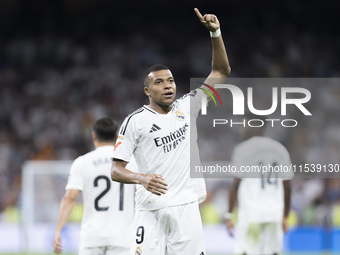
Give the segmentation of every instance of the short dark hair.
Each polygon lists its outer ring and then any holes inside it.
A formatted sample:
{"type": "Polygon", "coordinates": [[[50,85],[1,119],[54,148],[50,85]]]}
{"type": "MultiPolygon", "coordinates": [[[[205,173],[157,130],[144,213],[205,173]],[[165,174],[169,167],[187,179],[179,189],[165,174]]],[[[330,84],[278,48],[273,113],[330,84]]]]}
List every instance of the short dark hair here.
{"type": "Polygon", "coordinates": [[[93,130],[97,137],[98,141],[103,142],[112,142],[115,140],[117,132],[117,125],[116,121],[109,117],[102,117],[95,122],[93,126],[93,130]]]}
{"type": "Polygon", "coordinates": [[[148,86],[147,79],[148,79],[148,75],[152,72],[163,70],[169,70],[169,68],[164,65],[160,64],[155,64],[157,65],[154,65],[148,68],[145,72],[143,78],[144,82],[144,86],[148,86]]]}

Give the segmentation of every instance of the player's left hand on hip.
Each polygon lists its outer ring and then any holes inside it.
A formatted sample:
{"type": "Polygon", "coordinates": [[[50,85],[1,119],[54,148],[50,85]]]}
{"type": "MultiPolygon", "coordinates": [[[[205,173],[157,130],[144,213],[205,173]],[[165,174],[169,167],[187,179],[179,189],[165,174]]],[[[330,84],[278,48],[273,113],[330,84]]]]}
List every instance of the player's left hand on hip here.
{"type": "Polygon", "coordinates": [[[212,14],[205,14],[203,17],[202,15],[196,7],[194,10],[201,23],[206,27],[209,31],[214,32],[220,28],[220,24],[216,16],[212,14]]]}

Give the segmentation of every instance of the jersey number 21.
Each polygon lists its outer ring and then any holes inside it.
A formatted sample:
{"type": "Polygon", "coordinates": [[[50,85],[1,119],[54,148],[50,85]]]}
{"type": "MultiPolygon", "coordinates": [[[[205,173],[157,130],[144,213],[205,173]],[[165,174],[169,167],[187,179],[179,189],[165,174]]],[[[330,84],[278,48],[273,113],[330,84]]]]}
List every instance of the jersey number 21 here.
{"type": "MultiPolygon", "coordinates": [[[[110,191],[111,187],[111,181],[108,177],[104,175],[99,175],[101,176],[96,177],[94,181],[94,187],[98,187],[98,184],[99,180],[105,180],[106,182],[106,188],[95,198],[94,202],[94,206],[97,211],[107,211],[109,208],[109,206],[105,207],[100,207],[99,204],[99,200],[103,197],[104,197],[106,193],[110,191]]],[[[123,211],[124,203],[124,184],[122,183],[120,183],[119,202],[119,211],[123,211]]]]}

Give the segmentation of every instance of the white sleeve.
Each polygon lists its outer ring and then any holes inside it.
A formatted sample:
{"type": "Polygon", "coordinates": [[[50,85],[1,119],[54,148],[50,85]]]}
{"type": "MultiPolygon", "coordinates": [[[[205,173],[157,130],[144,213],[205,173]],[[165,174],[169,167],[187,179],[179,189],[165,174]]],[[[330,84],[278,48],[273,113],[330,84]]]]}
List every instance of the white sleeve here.
{"type": "Polygon", "coordinates": [[[203,97],[206,97],[206,94],[200,89],[194,89],[196,90],[192,90],[188,95],[190,96],[190,109],[191,115],[197,118],[199,111],[201,110],[202,100],[203,97]]]}
{"type": "Polygon", "coordinates": [[[244,177],[244,173],[239,172],[241,167],[243,163],[244,165],[244,160],[241,153],[240,152],[239,146],[236,146],[233,151],[231,158],[231,164],[237,168],[236,172],[231,173],[232,176],[238,178],[240,178],[244,177]]]}
{"type": "Polygon", "coordinates": [[[119,159],[124,161],[129,162],[131,158],[136,147],[137,134],[135,124],[133,120],[133,116],[130,116],[125,119],[121,127],[119,132],[119,136],[116,142],[113,153],[112,158],[119,159]]]}
{"type": "MultiPolygon", "coordinates": [[[[282,145],[281,154],[283,155],[282,160],[282,165],[288,167],[289,169],[293,169],[291,167],[291,162],[290,155],[287,149],[282,145]]],[[[284,172],[282,175],[282,179],[285,180],[289,180],[294,178],[294,172],[292,171],[288,171],[290,172],[284,172]]]]}
{"type": "Polygon", "coordinates": [[[290,156],[288,151],[282,144],[282,152],[283,158],[282,156],[283,163],[281,164],[288,166],[290,166],[291,162],[290,156]]]}
{"type": "Polygon", "coordinates": [[[65,189],[67,190],[72,189],[80,190],[82,191],[84,187],[84,181],[82,173],[83,164],[82,163],[82,157],[78,157],[73,163],[71,167],[69,175],[67,184],[65,189]]]}
{"type": "Polygon", "coordinates": [[[198,89],[194,89],[179,99],[180,100],[184,100],[181,102],[184,102],[184,105],[187,105],[189,112],[190,110],[190,115],[194,117],[195,118],[197,118],[198,114],[201,109],[201,107],[202,97],[206,97],[206,95],[202,90],[198,89]]]}
{"type": "Polygon", "coordinates": [[[125,168],[133,172],[137,173],[138,171],[137,163],[136,162],[134,157],[131,157],[131,159],[128,164],[127,164],[125,168]]]}
{"type": "Polygon", "coordinates": [[[238,147],[236,147],[233,152],[232,155],[231,160],[233,165],[237,167],[238,169],[241,166],[242,158],[239,152],[238,151],[238,147]]]}

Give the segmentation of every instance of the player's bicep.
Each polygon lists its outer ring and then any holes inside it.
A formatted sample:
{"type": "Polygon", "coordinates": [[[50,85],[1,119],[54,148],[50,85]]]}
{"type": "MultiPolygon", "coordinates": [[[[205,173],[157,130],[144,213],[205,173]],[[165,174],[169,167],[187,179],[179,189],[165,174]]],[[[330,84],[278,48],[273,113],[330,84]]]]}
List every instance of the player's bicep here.
{"type": "Polygon", "coordinates": [[[112,167],[110,168],[115,169],[119,169],[126,168],[126,167],[128,163],[129,162],[124,161],[120,159],[114,158],[112,158],[112,167]]]}
{"type": "MultiPolygon", "coordinates": [[[[292,164],[291,161],[290,155],[287,149],[283,146],[282,145],[281,158],[282,162],[280,163],[288,169],[292,169],[291,164],[292,164]]],[[[288,171],[281,174],[284,180],[286,180],[293,179],[294,175],[294,171],[288,171]]]]}
{"type": "MultiPolygon", "coordinates": [[[[216,84],[225,84],[227,76],[224,76],[222,75],[218,72],[211,72],[204,82],[204,84],[200,87],[207,90],[214,95],[216,90],[217,93],[218,91],[219,93],[220,89],[215,87],[216,84]],[[214,91],[208,87],[211,86],[215,91],[214,91]],[[207,84],[209,86],[206,86],[207,84]],[[206,85],[204,85],[205,83],[206,85]]],[[[210,95],[205,90],[205,94],[208,96],[208,101],[210,101],[212,99],[210,95]]]]}
{"type": "Polygon", "coordinates": [[[235,191],[237,191],[239,187],[239,185],[241,181],[241,179],[239,178],[234,178],[233,181],[231,188],[232,189],[235,191]]]}
{"type": "Polygon", "coordinates": [[[112,158],[112,162],[110,176],[111,174],[111,180],[116,181],[121,181],[122,176],[124,176],[129,172],[126,168],[128,162],[125,161],[120,159],[112,158]]]}
{"type": "Polygon", "coordinates": [[[283,183],[284,189],[288,189],[286,190],[290,189],[290,180],[284,180],[283,183]]]}
{"type": "Polygon", "coordinates": [[[65,194],[65,197],[70,200],[74,201],[76,200],[78,196],[81,191],[82,190],[74,189],[68,189],[65,194]]]}

